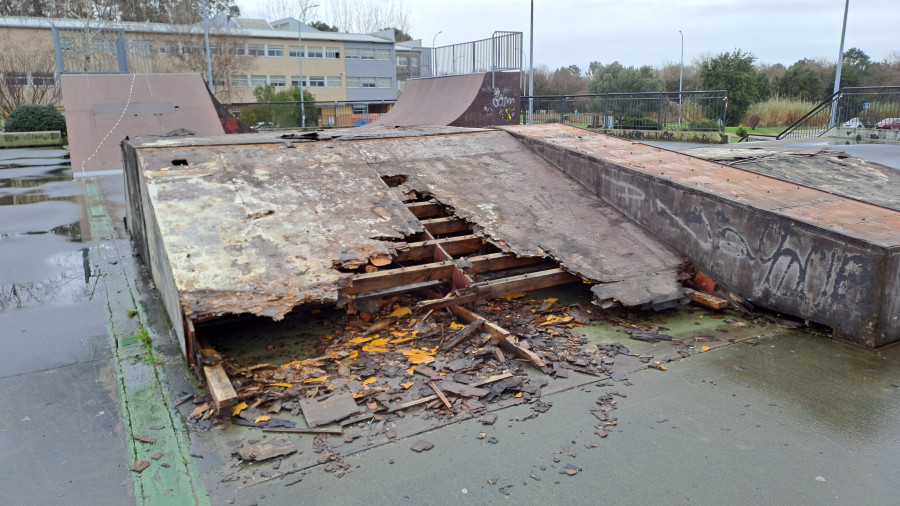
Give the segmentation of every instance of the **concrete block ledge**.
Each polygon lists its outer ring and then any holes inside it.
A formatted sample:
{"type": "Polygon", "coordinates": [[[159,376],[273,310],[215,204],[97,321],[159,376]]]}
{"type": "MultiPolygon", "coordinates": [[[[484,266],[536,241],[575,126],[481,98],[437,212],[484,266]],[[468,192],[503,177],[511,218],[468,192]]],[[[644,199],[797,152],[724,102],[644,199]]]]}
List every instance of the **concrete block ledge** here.
{"type": "Polygon", "coordinates": [[[18,148],[31,147],[58,146],[62,146],[62,136],[60,131],[40,131],[38,132],[0,132],[0,148],[18,148]]]}

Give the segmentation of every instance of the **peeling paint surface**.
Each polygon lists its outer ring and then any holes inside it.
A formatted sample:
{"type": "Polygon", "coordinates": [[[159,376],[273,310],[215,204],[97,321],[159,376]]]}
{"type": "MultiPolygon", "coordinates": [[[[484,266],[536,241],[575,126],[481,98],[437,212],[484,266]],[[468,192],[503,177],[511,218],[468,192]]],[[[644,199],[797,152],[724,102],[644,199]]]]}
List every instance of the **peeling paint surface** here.
{"type": "Polygon", "coordinates": [[[475,232],[504,250],[518,255],[551,257],[587,281],[602,283],[604,295],[617,300],[642,303],[676,299],[683,294],[675,279],[682,259],[589,191],[502,131],[439,129],[407,129],[369,130],[364,139],[332,134],[326,140],[291,142],[266,137],[240,136],[241,141],[226,145],[203,139],[165,140],[166,148],[153,139],[132,141],[183,311],[194,317],[249,313],[279,318],[304,302],[336,301],[339,289],[349,283],[352,274],[334,269],[336,263],[364,262],[373,256],[391,254],[390,243],[419,231],[419,223],[381,176],[407,176],[400,189],[428,193],[473,225],[475,232]],[[651,288],[620,282],[644,276],[656,284],[651,288]]]}

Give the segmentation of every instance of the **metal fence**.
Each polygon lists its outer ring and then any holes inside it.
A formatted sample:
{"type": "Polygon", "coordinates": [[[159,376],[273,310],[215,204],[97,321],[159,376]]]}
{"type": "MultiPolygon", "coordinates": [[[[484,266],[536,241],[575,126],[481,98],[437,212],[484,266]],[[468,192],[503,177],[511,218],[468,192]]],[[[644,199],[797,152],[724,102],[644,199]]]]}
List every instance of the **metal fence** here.
{"type": "Polygon", "coordinates": [[[900,86],[887,86],[885,87],[855,87],[842,89],[826,99],[802,118],[779,134],[772,136],[752,134],[747,137],[746,141],[818,138],[834,128],[869,129],[900,129],[900,86]]]}
{"type": "Polygon", "coordinates": [[[435,76],[456,75],[497,71],[521,71],[523,59],[523,32],[495,32],[491,38],[470,42],[433,48],[432,70],[435,76]]]}
{"type": "Polygon", "coordinates": [[[533,123],[545,123],[560,122],[586,128],[612,129],[721,131],[726,119],[727,91],[723,90],[708,91],[593,94],[564,96],[525,96],[521,98],[522,123],[529,123],[528,113],[533,110],[533,123]]]}
{"type": "MultiPolygon", "coordinates": [[[[323,128],[359,126],[371,123],[390,110],[396,100],[384,100],[382,101],[324,101],[304,102],[306,117],[305,123],[308,127],[323,128]]],[[[303,123],[301,113],[301,102],[234,103],[225,106],[238,120],[249,126],[258,130],[277,129],[299,129],[303,123]]]]}

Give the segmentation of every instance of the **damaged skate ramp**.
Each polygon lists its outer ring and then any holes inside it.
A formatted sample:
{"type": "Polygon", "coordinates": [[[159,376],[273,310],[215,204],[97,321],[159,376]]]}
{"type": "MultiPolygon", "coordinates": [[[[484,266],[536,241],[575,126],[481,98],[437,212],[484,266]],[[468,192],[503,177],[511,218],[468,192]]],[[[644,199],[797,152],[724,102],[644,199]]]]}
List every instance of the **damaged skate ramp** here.
{"type": "MultiPolygon", "coordinates": [[[[172,320],[204,321],[225,315],[250,314],[281,318],[295,307],[310,303],[349,303],[366,292],[386,288],[378,279],[392,277],[410,282],[451,281],[458,269],[465,276],[483,271],[485,265],[498,262],[513,265],[511,259],[552,260],[572,279],[591,283],[597,302],[662,307],[684,297],[678,278],[682,259],[581,185],[572,180],[504,131],[428,128],[418,137],[413,129],[369,131],[363,139],[331,134],[326,140],[287,140],[264,135],[179,139],[136,139],[125,143],[128,225],[139,251],[149,265],[172,320]],[[478,256],[476,266],[465,260],[445,267],[438,252],[428,265],[408,267],[400,261],[410,256],[409,248],[474,240],[498,254],[478,256]],[[433,218],[422,212],[435,205],[444,211],[433,218]]],[[[184,330],[176,322],[175,327],[184,343],[184,330]]]]}

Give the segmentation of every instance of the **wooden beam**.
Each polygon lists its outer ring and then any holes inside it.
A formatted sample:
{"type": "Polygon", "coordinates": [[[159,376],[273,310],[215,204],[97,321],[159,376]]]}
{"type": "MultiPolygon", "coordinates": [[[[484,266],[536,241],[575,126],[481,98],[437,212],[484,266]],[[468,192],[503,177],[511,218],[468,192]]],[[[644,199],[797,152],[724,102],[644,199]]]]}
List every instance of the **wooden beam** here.
{"type": "Polygon", "coordinates": [[[444,352],[453,348],[476,331],[483,324],[485,320],[479,319],[470,323],[465,327],[450,337],[452,338],[441,348],[444,352]]]}
{"type": "Polygon", "coordinates": [[[700,291],[697,291],[692,294],[692,302],[713,309],[719,310],[729,308],[729,301],[700,291]]]}
{"type": "Polygon", "coordinates": [[[421,219],[426,218],[438,217],[442,215],[444,210],[442,206],[434,202],[412,202],[406,204],[407,208],[411,211],[414,216],[421,219]]]}
{"type": "Polygon", "coordinates": [[[447,408],[452,410],[452,405],[434,381],[429,381],[428,384],[432,389],[445,406],[447,408]]]}
{"type": "Polygon", "coordinates": [[[437,218],[421,220],[420,221],[425,230],[434,235],[440,235],[470,230],[470,226],[466,222],[455,217],[446,217],[444,218],[437,218]]]}
{"type": "Polygon", "coordinates": [[[475,283],[468,288],[459,292],[455,295],[437,299],[422,301],[416,305],[421,308],[436,309],[449,306],[466,304],[484,299],[500,297],[514,293],[525,292],[580,281],[578,277],[567,272],[561,268],[555,268],[542,271],[480,283],[475,283]]]}
{"type": "Polygon", "coordinates": [[[507,253],[494,253],[490,254],[471,257],[466,257],[465,260],[472,264],[472,267],[462,268],[468,274],[474,274],[491,271],[495,271],[532,265],[547,261],[547,259],[540,257],[520,257],[507,253]]]}
{"type": "Polygon", "coordinates": [[[438,279],[447,280],[451,278],[455,267],[452,262],[439,262],[415,266],[361,274],[353,277],[350,286],[343,288],[339,291],[340,295],[351,295],[407,285],[438,279]]]}
{"type": "Polygon", "coordinates": [[[404,248],[398,251],[394,258],[394,262],[425,260],[430,260],[434,258],[435,245],[441,245],[449,255],[456,256],[472,253],[481,248],[484,244],[483,240],[475,235],[466,235],[461,236],[410,243],[404,248]]]}
{"type": "MultiPolygon", "coordinates": [[[[486,321],[482,326],[486,332],[490,334],[493,342],[506,349],[518,357],[527,360],[539,369],[543,370],[547,364],[535,353],[520,347],[515,343],[515,339],[512,334],[496,324],[486,321]]],[[[467,323],[471,323],[483,317],[460,306],[454,306],[450,305],[449,309],[456,317],[467,323]]]]}
{"type": "Polygon", "coordinates": [[[236,404],[238,397],[230,381],[221,364],[211,366],[203,366],[203,369],[208,389],[213,399],[216,410],[220,414],[236,404]]]}

